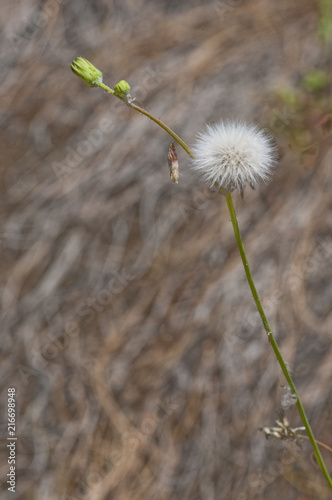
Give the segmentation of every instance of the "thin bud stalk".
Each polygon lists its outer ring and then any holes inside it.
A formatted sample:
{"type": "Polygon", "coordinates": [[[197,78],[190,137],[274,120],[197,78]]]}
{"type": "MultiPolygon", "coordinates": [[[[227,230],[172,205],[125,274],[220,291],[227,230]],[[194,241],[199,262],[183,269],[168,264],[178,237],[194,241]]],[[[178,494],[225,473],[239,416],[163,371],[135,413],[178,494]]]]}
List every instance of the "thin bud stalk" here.
{"type": "Polygon", "coordinates": [[[128,102],[123,98],[115,94],[113,90],[106,85],[100,82],[99,87],[105,90],[109,93],[113,94],[118,97],[124,102],[131,108],[135,110],[148,117],[163,129],[177,141],[180,146],[184,149],[191,158],[194,158],[194,156],[188,145],[184,141],[166,124],[159,119],[143,108],[134,103],[128,102]]]}
{"type": "Polygon", "coordinates": [[[115,94],[114,90],[109,87],[103,83],[101,83],[103,82],[99,83],[99,87],[103,89],[109,93],[114,94],[115,94]]]}
{"type": "Polygon", "coordinates": [[[195,158],[189,147],[174,131],[163,122],[159,119],[155,117],[150,113],[136,104],[127,104],[133,109],[134,109],[138,111],[149,118],[156,123],[163,129],[173,137],[178,143],[187,153],[191,158],[195,158]]]}

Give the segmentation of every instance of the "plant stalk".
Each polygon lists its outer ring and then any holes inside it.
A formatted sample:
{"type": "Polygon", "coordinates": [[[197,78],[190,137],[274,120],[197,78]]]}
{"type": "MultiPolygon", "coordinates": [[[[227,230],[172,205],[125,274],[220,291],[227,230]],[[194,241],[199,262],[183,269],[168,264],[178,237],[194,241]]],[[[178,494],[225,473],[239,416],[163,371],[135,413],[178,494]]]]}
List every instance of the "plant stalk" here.
{"type": "Polygon", "coordinates": [[[100,82],[99,87],[114,95],[119,98],[126,104],[131,108],[135,110],[148,117],[163,129],[170,135],[172,136],[174,140],[178,142],[178,143],[186,152],[192,159],[194,156],[188,145],[184,141],[166,124],[146,110],[140,106],[131,102],[124,97],[121,97],[115,94],[113,90],[106,85],[100,82]]]}
{"type": "Polygon", "coordinates": [[[280,351],[277,343],[272,332],[271,328],[266,316],[253,280],[240,232],[236,215],[230,190],[227,192],[226,199],[235,235],[244,267],[247,279],[255,302],[264,326],[266,332],[283,373],[292,392],[296,398],[296,404],[307,433],[311,443],[318,463],[330,488],[332,489],[332,481],[317,444],[312,430],[308,420],[304,409],[289,371],[280,351]]]}

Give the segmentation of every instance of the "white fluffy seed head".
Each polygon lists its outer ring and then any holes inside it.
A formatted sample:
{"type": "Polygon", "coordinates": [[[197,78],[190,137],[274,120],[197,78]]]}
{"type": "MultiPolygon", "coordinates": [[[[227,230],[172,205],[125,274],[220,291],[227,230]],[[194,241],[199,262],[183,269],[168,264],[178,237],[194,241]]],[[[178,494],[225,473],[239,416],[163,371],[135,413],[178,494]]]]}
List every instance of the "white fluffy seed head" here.
{"type": "Polygon", "coordinates": [[[276,149],[270,137],[254,125],[248,125],[243,122],[220,122],[214,125],[206,126],[205,131],[201,132],[192,148],[195,158],[192,162],[192,169],[211,187],[223,188],[227,190],[232,190],[238,187],[242,193],[247,183],[254,189],[261,182],[267,180],[276,161],[276,149]]]}

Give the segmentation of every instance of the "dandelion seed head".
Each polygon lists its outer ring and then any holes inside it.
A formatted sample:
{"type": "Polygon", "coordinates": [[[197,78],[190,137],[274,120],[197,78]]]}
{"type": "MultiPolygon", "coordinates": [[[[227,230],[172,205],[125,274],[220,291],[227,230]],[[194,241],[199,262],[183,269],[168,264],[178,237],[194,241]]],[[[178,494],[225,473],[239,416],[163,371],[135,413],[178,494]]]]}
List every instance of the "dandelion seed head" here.
{"type": "Polygon", "coordinates": [[[261,182],[266,182],[276,162],[276,149],[272,141],[271,137],[254,125],[249,125],[243,122],[220,122],[214,125],[208,125],[204,131],[200,133],[192,148],[195,158],[192,162],[192,167],[195,173],[211,187],[223,188],[226,190],[241,189],[241,194],[248,183],[253,189],[261,182]]]}

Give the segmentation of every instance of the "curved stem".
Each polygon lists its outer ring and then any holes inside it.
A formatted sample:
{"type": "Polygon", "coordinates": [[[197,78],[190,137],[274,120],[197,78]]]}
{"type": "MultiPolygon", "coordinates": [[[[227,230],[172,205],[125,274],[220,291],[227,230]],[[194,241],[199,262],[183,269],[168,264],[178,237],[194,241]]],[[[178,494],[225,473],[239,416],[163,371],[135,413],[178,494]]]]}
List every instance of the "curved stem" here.
{"type": "Polygon", "coordinates": [[[118,95],[109,87],[103,83],[99,83],[99,87],[116,96],[117,97],[130,107],[135,110],[148,117],[163,129],[170,135],[172,136],[174,140],[178,142],[178,143],[187,153],[192,159],[194,156],[188,145],[184,141],[166,124],[146,110],[138,105],[131,102],[124,97],[118,95]]]}
{"type": "Polygon", "coordinates": [[[194,156],[187,144],[171,129],[163,122],[159,119],[155,117],[150,113],[144,109],[137,105],[132,103],[128,103],[129,107],[130,107],[138,111],[149,118],[156,123],[174,138],[178,143],[187,153],[192,158],[194,158],[194,156]]]}
{"type": "Polygon", "coordinates": [[[228,191],[226,198],[229,211],[235,235],[240,252],[248,283],[264,326],[266,332],[280,366],[292,392],[296,397],[296,404],[314,451],[318,463],[331,489],[332,489],[332,481],[328,471],[327,470],[305,412],[290,373],[285,363],[273,334],[262,305],[256,288],[253,279],[245,251],[239,228],[233,203],[231,193],[232,192],[228,191]]]}

